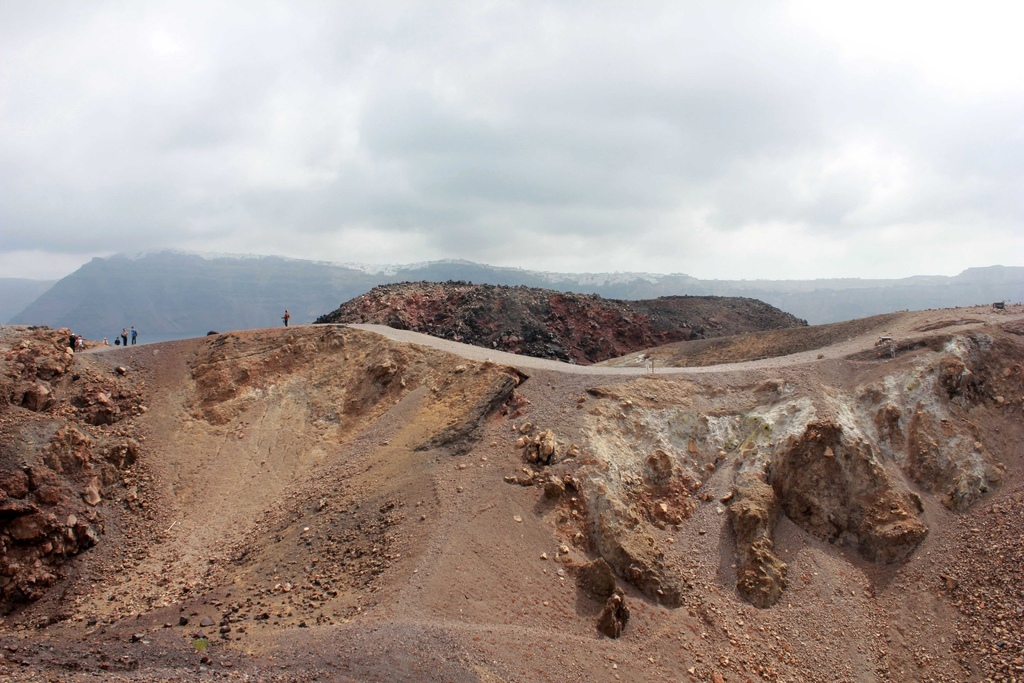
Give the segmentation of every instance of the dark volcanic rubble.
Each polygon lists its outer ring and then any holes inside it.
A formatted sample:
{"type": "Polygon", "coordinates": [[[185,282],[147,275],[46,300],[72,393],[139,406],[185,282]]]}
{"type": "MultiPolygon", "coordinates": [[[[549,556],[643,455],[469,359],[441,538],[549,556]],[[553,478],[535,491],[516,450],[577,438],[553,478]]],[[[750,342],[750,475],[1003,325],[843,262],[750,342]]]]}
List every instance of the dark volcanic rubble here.
{"type": "Polygon", "coordinates": [[[677,296],[639,301],[626,301],[533,288],[480,285],[463,282],[434,283],[420,282],[379,286],[318,319],[316,323],[371,323],[420,332],[473,345],[521,354],[582,364],[591,364],[667,343],[800,326],[807,323],[754,298],[677,296]]]}

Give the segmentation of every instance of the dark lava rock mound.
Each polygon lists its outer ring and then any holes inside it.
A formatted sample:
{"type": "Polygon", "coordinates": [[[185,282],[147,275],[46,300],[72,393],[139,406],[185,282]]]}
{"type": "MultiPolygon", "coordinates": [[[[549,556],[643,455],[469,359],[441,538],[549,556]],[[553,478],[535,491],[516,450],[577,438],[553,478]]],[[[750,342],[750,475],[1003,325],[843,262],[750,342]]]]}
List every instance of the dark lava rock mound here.
{"type": "Polygon", "coordinates": [[[594,363],[667,343],[802,326],[808,323],[763,302],[751,298],[704,296],[670,296],[652,300],[626,301],[519,286],[476,285],[464,282],[431,283],[424,282],[382,285],[319,318],[316,323],[370,323],[411,330],[443,338],[519,354],[583,364],[594,363]]]}

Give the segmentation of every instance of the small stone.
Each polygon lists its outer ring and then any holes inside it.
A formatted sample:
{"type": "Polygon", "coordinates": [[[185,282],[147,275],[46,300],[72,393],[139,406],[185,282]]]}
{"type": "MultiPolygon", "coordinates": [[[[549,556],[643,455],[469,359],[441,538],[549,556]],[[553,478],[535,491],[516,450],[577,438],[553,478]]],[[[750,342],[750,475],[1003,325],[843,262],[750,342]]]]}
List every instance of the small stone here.
{"type": "Polygon", "coordinates": [[[548,556],[546,552],[542,553],[539,556],[541,560],[547,560],[548,558],[548,556]]]}
{"type": "Polygon", "coordinates": [[[189,618],[183,615],[179,617],[179,626],[187,626],[189,623],[189,618]]]}
{"type": "Polygon", "coordinates": [[[206,616],[201,619],[200,624],[201,627],[206,627],[213,626],[215,623],[213,619],[210,616],[206,616]]]}
{"type": "Polygon", "coordinates": [[[516,523],[522,523],[523,519],[520,515],[515,515],[514,514],[513,519],[516,523]]]}
{"type": "Polygon", "coordinates": [[[134,643],[142,641],[144,637],[144,633],[133,633],[130,638],[130,642],[134,643]]]}
{"type": "Polygon", "coordinates": [[[102,501],[102,497],[100,496],[98,483],[95,480],[86,486],[82,494],[83,499],[89,506],[96,506],[102,501]]]}

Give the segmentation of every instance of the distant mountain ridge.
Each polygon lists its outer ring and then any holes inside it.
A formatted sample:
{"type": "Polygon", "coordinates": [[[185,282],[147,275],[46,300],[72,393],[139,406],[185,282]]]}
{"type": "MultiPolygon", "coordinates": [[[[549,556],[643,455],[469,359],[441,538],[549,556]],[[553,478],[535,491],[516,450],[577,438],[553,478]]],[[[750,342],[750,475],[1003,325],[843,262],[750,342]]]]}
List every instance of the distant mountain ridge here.
{"type": "Polygon", "coordinates": [[[815,325],[906,309],[914,310],[1024,300],[1024,267],[995,266],[969,269],[956,276],[922,276],[885,280],[856,279],[788,280],[701,280],[684,274],[616,273],[550,273],[452,260],[376,268],[266,256],[262,257],[216,256],[167,251],[133,256],[120,255],[94,259],[54,285],[10,319],[10,323],[67,326],[90,338],[111,337],[127,325],[136,325],[144,342],[157,337],[202,335],[211,330],[243,329],[279,325],[285,308],[290,311],[292,324],[307,324],[378,285],[402,282],[434,282],[463,281],[481,284],[536,287],[623,300],[639,300],[682,295],[756,298],[815,325]]]}

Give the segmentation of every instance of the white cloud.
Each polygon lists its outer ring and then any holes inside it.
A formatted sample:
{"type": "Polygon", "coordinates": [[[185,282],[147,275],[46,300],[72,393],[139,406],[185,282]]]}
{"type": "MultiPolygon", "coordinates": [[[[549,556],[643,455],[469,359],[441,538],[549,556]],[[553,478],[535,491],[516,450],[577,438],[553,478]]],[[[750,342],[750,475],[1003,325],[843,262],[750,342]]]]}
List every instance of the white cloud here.
{"type": "Polygon", "coordinates": [[[47,11],[34,3],[4,6],[0,32],[0,197],[0,268],[28,259],[66,264],[98,254],[166,247],[382,263],[449,257],[564,271],[637,270],[689,273],[706,277],[904,276],[919,272],[952,274],[972,265],[1020,264],[1024,138],[1023,43],[1013,35],[1021,10],[1010,4],[739,2],[716,3],[571,3],[262,3],[256,11],[248,3],[72,3],[47,11]],[[909,252],[892,258],[878,252],[879,242],[909,252]]]}

